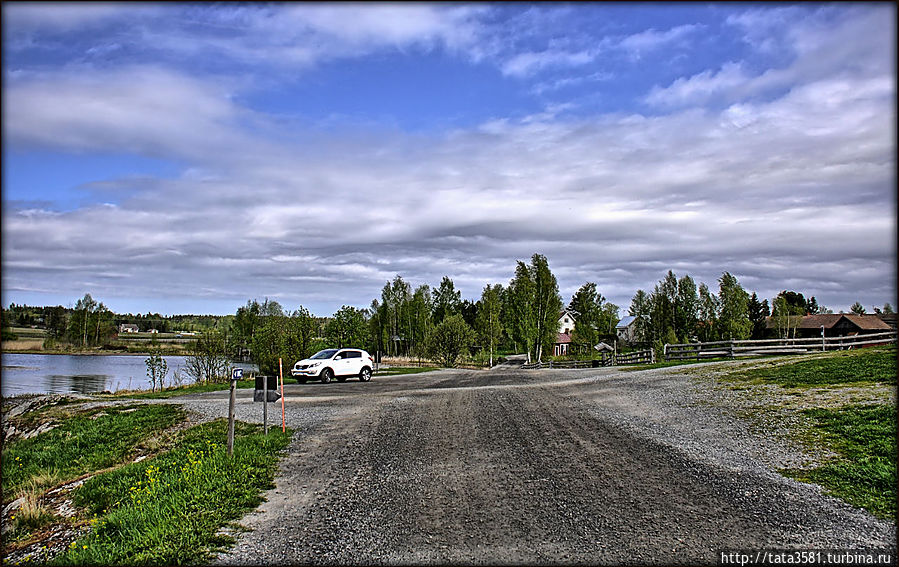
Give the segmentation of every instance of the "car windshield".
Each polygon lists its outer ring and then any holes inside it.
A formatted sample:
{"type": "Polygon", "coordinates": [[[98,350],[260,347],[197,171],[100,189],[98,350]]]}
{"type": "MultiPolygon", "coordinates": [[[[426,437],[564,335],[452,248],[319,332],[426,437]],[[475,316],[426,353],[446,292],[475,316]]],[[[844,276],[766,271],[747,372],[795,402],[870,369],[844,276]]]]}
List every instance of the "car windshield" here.
{"type": "Polygon", "coordinates": [[[332,357],[339,349],[327,349],[320,351],[309,358],[311,359],[328,359],[332,357]]]}

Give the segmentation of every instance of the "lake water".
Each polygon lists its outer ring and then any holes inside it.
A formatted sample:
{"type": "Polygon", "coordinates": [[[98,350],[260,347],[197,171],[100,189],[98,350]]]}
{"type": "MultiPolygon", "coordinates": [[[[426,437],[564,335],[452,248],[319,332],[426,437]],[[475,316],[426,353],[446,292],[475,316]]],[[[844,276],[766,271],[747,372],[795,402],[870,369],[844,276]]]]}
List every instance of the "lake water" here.
{"type": "MultiPolygon", "coordinates": [[[[2,378],[0,382],[0,393],[5,397],[33,393],[37,394],[56,393],[60,394],[77,393],[85,394],[106,391],[114,392],[121,389],[150,390],[150,383],[147,377],[146,355],[51,355],[2,353],[2,378]]],[[[170,385],[176,369],[182,368],[181,372],[185,385],[193,380],[183,372],[186,356],[164,356],[168,366],[165,384],[170,385]]],[[[233,363],[234,367],[255,370],[255,365],[243,363],[233,363]]]]}

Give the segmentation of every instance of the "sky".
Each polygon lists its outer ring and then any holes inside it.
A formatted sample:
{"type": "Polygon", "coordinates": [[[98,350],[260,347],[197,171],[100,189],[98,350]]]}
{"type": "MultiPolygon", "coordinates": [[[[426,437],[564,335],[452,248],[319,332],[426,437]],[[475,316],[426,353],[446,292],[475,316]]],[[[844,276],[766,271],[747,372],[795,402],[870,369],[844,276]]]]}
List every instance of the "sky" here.
{"type": "Polygon", "coordinates": [[[2,3],[2,302],[70,306],[87,292],[117,313],[232,314],[249,300],[275,299],[289,311],[301,306],[327,317],[345,304],[365,309],[397,274],[415,287],[450,277],[465,299],[478,300],[484,285],[510,282],[517,262],[545,254],[566,304],[579,286],[591,281],[624,315],[636,290],[650,290],[670,270],[715,288],[723,271],[733,273],[746,290],[770,300],[783,290],[799,291],[838,313],[859,300],[870,312],[887,302],[896,307],[896,6],[892,3],[339,3],[2,3]]]}

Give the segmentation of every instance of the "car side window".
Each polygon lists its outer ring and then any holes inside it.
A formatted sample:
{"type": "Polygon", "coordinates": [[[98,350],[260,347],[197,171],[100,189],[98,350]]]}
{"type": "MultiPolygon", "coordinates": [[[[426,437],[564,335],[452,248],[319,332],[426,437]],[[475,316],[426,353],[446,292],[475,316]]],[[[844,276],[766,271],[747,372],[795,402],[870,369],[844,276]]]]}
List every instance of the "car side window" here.
{"type": "Polygon", "coordinates": [[[344,353],[346,358],[361,358],[361,352],[357,351],[349,351],[345,353],[344,353]]]}

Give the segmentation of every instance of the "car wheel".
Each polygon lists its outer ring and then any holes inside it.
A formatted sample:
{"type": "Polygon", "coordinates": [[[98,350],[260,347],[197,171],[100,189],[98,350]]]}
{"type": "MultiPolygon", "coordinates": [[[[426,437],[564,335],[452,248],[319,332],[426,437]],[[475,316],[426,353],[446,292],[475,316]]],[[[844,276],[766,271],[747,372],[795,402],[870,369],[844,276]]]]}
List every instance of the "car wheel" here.
{"type": "Polygon", "coordinates": [[[337,376],[336,379],[339,382],[345,382],[347,379],[347,377],[345,376],[337,376]]]}
{"type": "Polygon", "coordinates": [[[372,372],[370,368],[366,367],[364,367],[360,372],[359,377],[360,381],[365,382],[370,381],[372,376],[372,372]]]}
{"type": "Polygon", "coordinates": [[[321,383],[325,384],[330,382],[333,377],[333,372],[330,368],[326,368],[321,372],[320,379],[321,383]]]}
{"type": "Polygon", "coordinates": [[[304,377],[297,377],[296,379],[299,384],[305,384],[307,381],[308,380],[304,377]]]}

